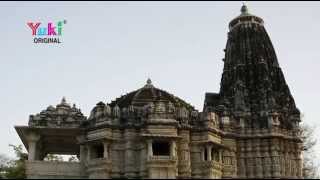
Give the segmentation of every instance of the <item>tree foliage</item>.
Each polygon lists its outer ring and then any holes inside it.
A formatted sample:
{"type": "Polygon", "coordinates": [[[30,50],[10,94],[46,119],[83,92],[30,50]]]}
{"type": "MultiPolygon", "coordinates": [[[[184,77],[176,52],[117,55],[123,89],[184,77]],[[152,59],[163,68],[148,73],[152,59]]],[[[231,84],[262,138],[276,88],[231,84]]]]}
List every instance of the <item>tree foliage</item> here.
{"type": "Polygon", "coordinates": [[[44,161],[63,161],[63,157],[58,155],[52,154],[47,154],[47,155],[44,159],[44,161]]]}
{"type": "Polygon", "coordinates": [[[313,179],[313,178],[317,179],[320,177],[318,171],[318,164],[315,164],[318,162],[314,161],[317,159],[314,148],[317,142],[317,141],[314,136],[315,126],[312,126],[312,127],[306,124],[302,124],[300,128],[301,128],[301,136],[303,143],[303,177],[309,179],[313,179]]]}
{"type": "Polygon", "coordinates": [[[9,146],[12,147],[15,153],[16,157],[17,158],[12,160],[6,159],[1,161],[3,162],[1,165],[1,174],[2,178],[17,179],[22,179],[26,178],[25,169],[25,159],[26,161],[28,156],[26,152],[25,154],[23,151],[22,145],[15,146],[10,144],[9,146]]]}

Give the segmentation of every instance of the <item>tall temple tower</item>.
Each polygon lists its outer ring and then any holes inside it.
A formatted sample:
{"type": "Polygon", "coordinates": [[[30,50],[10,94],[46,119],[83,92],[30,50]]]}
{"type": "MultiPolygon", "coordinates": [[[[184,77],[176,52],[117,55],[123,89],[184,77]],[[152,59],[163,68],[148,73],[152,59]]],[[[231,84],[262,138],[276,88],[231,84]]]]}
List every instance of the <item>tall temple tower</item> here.
{"type": "Polygon", "coordinates": [[[16,130],[29,153],[26,163],[26,178],[136,178],[142,179],[151,178],[191,178],[195,179],[204,178],[210,179],[217,178],[302,178],[302,142],[299,136],[300,113],[295,104],[278,62],[274,48],[266,31],[262,19],[249,13],[247,8],[244,4],[241,9],[241,14],[229,23],[228,39],[225,51],[224,66],[219,93],[206,93],[203,112],[199,112],[192,105],[172,94],[153,85],[150,79],[140,88],[122,96],[109,103],[98,102],[87,119],[76,105],[70,106],[64,97],[61,102],[55,106],[49,106],[38,114],[30,115],[28,126],[15,126],[16,130]],[[45,157],[49,154],[77,155],[79,162],[49,162],[45,157]]]}
{"type": "Polygon", "coordinates": [[[242,5],[241,14],[229,22],[229,28],[227,44],[225,49],[224,66],[219,94],[211,93],[206,93],[204,111],[212,111],[224,116],[228,117],[228,126],[223,128],[226,134],[229,134],[230,140],[236,142],[237,176],[245,178],[260,178],[265,177],[269,178],[302,177],[301,150],[301,142],[298,136],[299,131],[298,124],[300,121],[300,113],[295,103],[278,62],[274,48],[264,26],[264,21],[260,17],[250,14],[246,5],[242,5]]]}

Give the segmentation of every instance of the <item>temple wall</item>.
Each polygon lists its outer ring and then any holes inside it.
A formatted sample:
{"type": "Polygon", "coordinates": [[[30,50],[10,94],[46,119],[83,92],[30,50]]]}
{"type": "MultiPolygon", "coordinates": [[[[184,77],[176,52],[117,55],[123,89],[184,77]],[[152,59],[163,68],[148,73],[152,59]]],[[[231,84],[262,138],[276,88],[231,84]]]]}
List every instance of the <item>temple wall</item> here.
{"type": "Polygon", "coordinates": [[[40,179],[38,178],[45,179],[72,179],[87,178],[87,177],[83,168],[80,163],[72,162],[56,162],[36,161],[26,161],[26,174],[28,179],[40,179]]]}

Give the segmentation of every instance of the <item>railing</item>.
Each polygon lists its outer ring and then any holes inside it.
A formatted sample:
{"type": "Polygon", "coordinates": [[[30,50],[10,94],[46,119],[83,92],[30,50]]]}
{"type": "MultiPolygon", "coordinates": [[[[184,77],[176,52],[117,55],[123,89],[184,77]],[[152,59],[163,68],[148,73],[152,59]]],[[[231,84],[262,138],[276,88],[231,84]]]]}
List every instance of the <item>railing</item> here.
{"type": "Polygon", "coordinates": [[[160,156],[149,156],[149,160],[175,160],[178,158],[171,156],[162,156],[158,155],[160,156]]]}
{"type": "Polygon", "coordinates": [[[205,161],[201,162],[202,166],[208,168],[212,168],[216,170],[222,170],[222,163],[212,160],[210,161],[205,161]]]}

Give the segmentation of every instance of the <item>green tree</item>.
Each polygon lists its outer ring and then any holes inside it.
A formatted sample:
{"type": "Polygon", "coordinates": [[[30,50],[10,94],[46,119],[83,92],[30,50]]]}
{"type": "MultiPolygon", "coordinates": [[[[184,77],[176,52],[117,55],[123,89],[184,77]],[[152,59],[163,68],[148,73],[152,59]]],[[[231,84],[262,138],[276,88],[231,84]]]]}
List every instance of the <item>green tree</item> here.
{"type": "Polygon", "coordinates": [[[25,154],[23,151],[22,145],[15,146],[10,144],[9,147],[10,145],[13,149],[15,153],[16,157],[17,158],[13,160],[9,160],[3,167],[3,171],[2,173],[5,178],[14,179],[22,179],[26,178],[25,169],[25,159],[26,161],[28,156],[26,152],[25,154]]]}
{"type": "Polygon", "coordinates": [[[0,179],[6,178],[5,177],[5,172],[7,165],[9,161],[9,158],[4,155],[5,154],[0,154],[0,179]]]}

